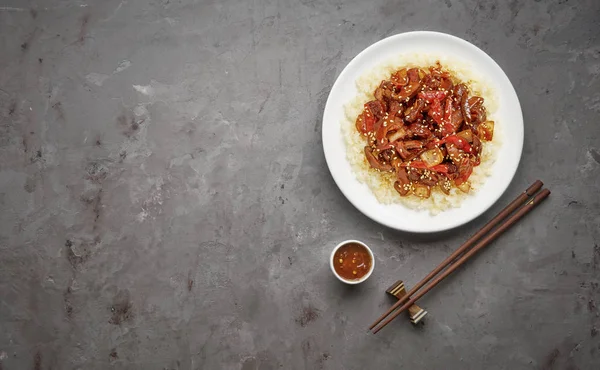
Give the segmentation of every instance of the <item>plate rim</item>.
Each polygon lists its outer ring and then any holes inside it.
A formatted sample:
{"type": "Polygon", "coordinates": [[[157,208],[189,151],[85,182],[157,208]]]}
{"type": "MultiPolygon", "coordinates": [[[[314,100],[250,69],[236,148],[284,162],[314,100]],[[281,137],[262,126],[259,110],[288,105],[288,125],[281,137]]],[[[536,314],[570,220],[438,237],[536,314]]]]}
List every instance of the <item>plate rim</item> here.
{"type": "MultiPolygon", "coordinates": [[[[410,31],[388,36],[368,46],[355,56],[343,69],[336,79],[330,90],[323,112],[322,125],[322,135],[323,151],[329,171],[336,185],[348,201],[365,216],[376,222],[392,229],[420,234],[441,232],[453,229],[466,224],[474,220],[492,207],[506,191],[512,182],[521,162],[524,142],[524,124],[522,108],[514,86],[504,71],[496,61],[484,51],[475,45],[459,37],[445,33],[433,31],[410,31]],[[332,164],[333,154],[328,149],[325,127],[329,112],[333,110],[332,94],[341,83],[345,74],[349,73],[352,66],[357,63],[359,59],[371,49],[382,43],[395,39],[405,38],[411,36],[430,36],[450,40],[464,45],[474,50],[494,65],[502,73],[499,77],[506,81],[509,94],[514,96],[518,108],[517,112],[521,128],[520,133],[520,141],[518,145],[518,159],[515,166],[513,166],[504,173],[508,179],[503,187],[494,195],[489,198],[488,204],[456,222],[451,222],[442,226],[426,228],[416,228],[399,225],[389,222],[383,217],[378,217],[375,213],[363,208],[356,203],[340,183],[341,179],[337,176],[332,164]]],[[[356,180],[356,174],[352,173],[356,180]]]]}

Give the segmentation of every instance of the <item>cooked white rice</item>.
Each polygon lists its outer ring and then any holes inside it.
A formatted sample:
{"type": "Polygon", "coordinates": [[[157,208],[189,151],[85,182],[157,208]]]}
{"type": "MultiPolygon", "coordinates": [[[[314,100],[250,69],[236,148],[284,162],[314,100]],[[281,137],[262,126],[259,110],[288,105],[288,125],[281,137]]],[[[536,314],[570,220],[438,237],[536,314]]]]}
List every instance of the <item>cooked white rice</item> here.
{"type": "Polygon", "coordinates": [[[459,207],[463,200],[477,191],[484,183],[489,175],[501,142],[501,123],[494,118],[497,110],[497,98],[491,84],[475,71],[467,62],[433,54],[405,54],[384,63],[358,78],[356,84],[358,95],[344,106],[346,118],[341,125],[341,129],[346,145],[348,159],[358,180],[367,184],[379,202],[385,204],[400,203],[410,208],[428,210],[433,214],[455,207],[459,207]],[[418,67],[423,68],[435,65],[437,61],[456,78],[467,84],[472,94],[483,97],[488,119],[495,121],[493,140],[489,142],[482,141],[482,153],[480,165],[475,167],[470,177],[471,189],[468,194],[453,187],[449,196],[436,187],[432,190],[430,198],[423,199],[413,195],[402,197],[394,188],[395,174],[378,172],[370,167],[364,155],[364,148],[367,139],[357,131],[355,125],[357,116],[362,112],[364,103],[374,99],[373,93],[383,79],[388,79],[392,73],[402,68],[418,67]]]}

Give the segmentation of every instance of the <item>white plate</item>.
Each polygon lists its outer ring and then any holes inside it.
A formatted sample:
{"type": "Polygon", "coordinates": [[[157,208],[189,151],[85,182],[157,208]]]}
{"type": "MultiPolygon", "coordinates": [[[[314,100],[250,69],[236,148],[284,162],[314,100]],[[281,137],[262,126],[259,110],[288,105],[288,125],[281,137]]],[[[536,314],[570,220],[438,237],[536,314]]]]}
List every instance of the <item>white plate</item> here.
{"type": "Polygon", "coordinates": [[[484,212],[496,202],[509,185],[518,167],[523,147],[523,119],[520,104],[514,88],[506,75],[494,60],[480,49],[465,40],[446,34],[434,32],[419,31],[400,34],[386,38],[370,46],[354,58],[341,73],[332,88],[325,107],[322,131],[324,152],[329,169],[337,185],[349,201],[365,215],[382,224],[395,229],[413,232],[435,232],[450,229],[469,222],[484,212]],[[460,208],[452,208],[434,216],[425,210],[418,211],[407,208],[399,203],[387,205],[379,203],[366,184],[360,183],[356,178],[346,157],[346,150],[341,131],[341,124],[344,119],[344,105],[357,95],[356,82],[357,78],[386,61],[404,53],[434,53],[467,61],[485,80],[490,81],[497,95],[498,109],[495,114],[498,125],[502,125],[502,138],[501,147],[492,168],[492,174],[475,194],[465,199],[460,208]]]}

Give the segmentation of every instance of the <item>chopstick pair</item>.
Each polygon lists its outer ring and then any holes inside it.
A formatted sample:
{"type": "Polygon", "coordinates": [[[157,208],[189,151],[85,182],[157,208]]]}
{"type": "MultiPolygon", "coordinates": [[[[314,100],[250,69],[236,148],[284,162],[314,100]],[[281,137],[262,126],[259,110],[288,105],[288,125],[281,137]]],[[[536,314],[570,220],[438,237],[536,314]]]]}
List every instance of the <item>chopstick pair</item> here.
{"type": "Polygon", "coordinates": [[[420,298],[424,295],[481,249],[486,246],[492,241],[518,221],[548,196],[551,192],[547,189],[543,189],[538,193],[544,184],[538,179],[524,192],[514,200],[480,230],[470,238],[409,291],[403,298],[398,300],[388,311],[377,319],[369,328],[375,334],[389,323],[396,317],[414,304],[420,298]],[[447,267],[440,275],[436,277],[437,274],[447,267]],[[435,277],[436,278],[426,286],[425,285],[435,277]],[[425,286],[424,290],[418,290],[425,286]]]}

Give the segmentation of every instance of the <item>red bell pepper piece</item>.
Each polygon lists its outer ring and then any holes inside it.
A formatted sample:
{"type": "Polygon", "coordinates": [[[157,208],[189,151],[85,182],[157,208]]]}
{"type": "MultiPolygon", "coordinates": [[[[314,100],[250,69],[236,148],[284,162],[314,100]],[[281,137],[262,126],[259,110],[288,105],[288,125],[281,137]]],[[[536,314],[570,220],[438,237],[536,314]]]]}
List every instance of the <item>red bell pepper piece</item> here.
{"type": "Polygon", "coordinates": [[[443,125],[443,117],[442,106],[440,102],[440,100],[433,100],[430,105],[428,113],[438,125],[443,125]]]}
{"type": "Polygon", "coordinates": [[[463,138],[456,135],[452,135],[447,137],[443,140],[447,143],[455,145],[458,149],[462,150],[467,153],[471,153],[472,152],[472,148],[468,141],[463,138]]]}
{"type": "Polygon", "coordinates": [[[413,162],[408,162],[402,163],[401,167],[409,167],[419,169],[428,169],[427,165],[422,161],[411,161],[413,162]]]}
{"type": "Polygon", "coordinates": [[[434,91],[428,91],[420,92],[418,95],[420,98],[425,100],[429,103],[431,103],[435,100],[441,101],[442,99],[446,98],[448,91],[443,91],[438,90],[434,91]]]}
{"type": "Polygon", "coordinates": [[[432,171],[438,172],[446,174],[449,172],[449,168],[447,164],[441,164],[428,168],[432,171]]]}
{"type": "Polygon", "coordinates": [[[446,99],[444,112],[444,116],[442,122],[442,136],[446,136],[454,134],[455,130],[451,123],[452,119],[452,99],[451,97],[447,97],[446,99]]]}
{"type": "Polygon", "coordinates": [[[362,133],[366,134],[374,130],[375,123],[376,123],[375,119],[372,114],[366,112],[368,111],[366,109],[364,112],[360,114],[357,118],[356,125],[357,130],[362,133]]]}

